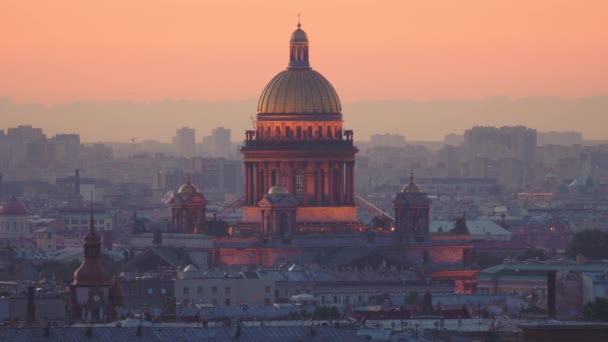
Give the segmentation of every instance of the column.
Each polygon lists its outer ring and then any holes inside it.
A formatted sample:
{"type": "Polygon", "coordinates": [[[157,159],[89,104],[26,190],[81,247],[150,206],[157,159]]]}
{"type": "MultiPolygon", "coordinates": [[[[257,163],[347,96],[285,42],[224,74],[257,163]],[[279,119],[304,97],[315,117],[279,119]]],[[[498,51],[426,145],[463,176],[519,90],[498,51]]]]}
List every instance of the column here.
{"type": "Polygon", "coordinates": [[[351,192],[350,185],[350,181],[349,183],[350,177],[350,170],[349,165],[350,164],[346,163],[345,172],[345,204],[350,204],[350,190],[351,192]]]}
{"type": "Polygon", "coordinates": [[[354,179],[353,174],[354,176],[353,167],[354,163],[352,162],[347,162],[346,168],[347,170],[346,174],[347,200],[348,204],[352,204],[354,201],[354,179]]]}
{"type": "Polygon", "coordinates": [[[257,203],[260,197],[261,190],[260,184],[261,186],[260,177],[260,172],[261,168],[260,163],[255,162],[254,167],[254,178],[255,180],[254,189],[255,187],[253,204],[257,203]]]}
{"type": "Polygon", "coordinates": [[[345,189],[345,172],[344,163],[340,161],[339,165],[339,169],[338,173],[339,177],[338,181],[339,181],[338,185],[339,199],[339,203],[342,204],[346,204],[347,202],[344,191],[345,189]]]}
{"type": "Polygon", "coordinates": [[[328,162],[328,194],[329,204],[332,205],[334,204],[334,187],[335,185],[333,180],[334,176],[333,164],[332,162],[328,162]]]}
{"type": "Polygon", "coordinates": [[[354,162],[351,162],[350,169],[350,190],[351,188],[350,195],[350,203],[353,204],[354,202],[355,189],[354,172],[354,162]]]}
{"type": "Polygon", "coordinates": [[[314,189],[315,201],[315,205],[319,205],[321,202],[321,188],[320,190],[321,184],[321,173],[317,166],[314,172],[314,189]]]}
{"type": "Polygon", "coordinates": [[[271,235],[276,235],[278,232],[279,227],[278,216],[279,216],[277,211],[276,210],[272,210],[272,222],[273,222],[272,226],[271,235]]]}
{"type": "Polygon", "coordinates": [[[304,193],[303,200],[304,204],[307,205],[310,203],[310,199],[314,196],[314,174],[312,168],[311,162],[303,162],[303,168],[302,168],[304,173],[303,182],[303,189],[304,193]],[[311,184],[313,184],[313,191],[312,195],[309,189],[311,184]]]}
{"type": "Polygon", "coordinates": [[[244,179],[245,187],[244,195],[245,199],[245,204],[248,205],[250,204],[249,199],[249,168],[248,163],[245,163],[245,170],[244,175],[245,181],[244,179]]]}
{"type": "Polygon", "coordinates": [[[263,210],[261,210],[261,224],[260,224],[262,236],[266,236],[267,229],[265,219],[265,211],[263,210]]]}

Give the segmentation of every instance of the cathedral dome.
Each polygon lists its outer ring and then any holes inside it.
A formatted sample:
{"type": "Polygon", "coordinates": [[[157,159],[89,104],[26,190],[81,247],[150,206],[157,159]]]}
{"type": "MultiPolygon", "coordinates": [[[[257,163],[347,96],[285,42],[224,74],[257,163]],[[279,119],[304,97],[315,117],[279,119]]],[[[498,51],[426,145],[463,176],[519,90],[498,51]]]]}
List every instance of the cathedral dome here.
{"type": "Polygon", "coordinates": [[[19,201],[13,197],[12,199],[4,203],[0,208],[0,216],[27,216],[28,212],[27,208],[19,201]]]}
{"type": "Polygon", "coordinates": [[[404,193],[424,193],[423,189],[418,185],[414,182],[414,177],[413,172],[412,172],[409,178],[410,182],[402,188],[401,192],[404,193]]]}
{"type": "Polygon", "coordinates": [[[328,80],[319,73],[311,69],[309,62],[309,50],[308,37],[298,23],[298,29],[293,32],[290,42],[290,61],[287,69],[279,73],[270,81],[261,94],[257,107],[258,114],[341,114],[341,105],[337,93],[328,80]]]}

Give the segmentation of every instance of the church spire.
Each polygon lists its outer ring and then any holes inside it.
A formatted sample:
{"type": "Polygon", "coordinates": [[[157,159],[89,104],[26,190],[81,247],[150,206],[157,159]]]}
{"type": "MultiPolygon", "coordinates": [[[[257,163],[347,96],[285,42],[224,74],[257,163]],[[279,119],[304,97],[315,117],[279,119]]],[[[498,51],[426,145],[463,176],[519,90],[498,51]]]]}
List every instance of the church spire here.
{"type": "Polygon", "coordinates": [[[310,68],[309,59],[309,44],[307,35],[301,28],[300,14],[298,14],[298,19],[297,28],[292,34],[290,41],[290,60],[288,68],[293,69],[299,68],[306,69],[310,68]]]}

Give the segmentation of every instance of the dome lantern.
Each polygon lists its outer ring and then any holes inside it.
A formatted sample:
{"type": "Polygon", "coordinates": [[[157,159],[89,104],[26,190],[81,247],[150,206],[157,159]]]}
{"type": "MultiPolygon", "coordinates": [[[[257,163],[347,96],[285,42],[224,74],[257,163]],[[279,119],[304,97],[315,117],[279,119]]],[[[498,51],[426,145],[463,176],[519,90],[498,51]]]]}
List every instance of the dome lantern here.
{"type": "Polygon", "coordinates": [[[310,68],[309,59],[309,44],[307,34],[301,28],[301,24],[299,18],[298,20],[297,29],[292,33],[290,41],[290,60],[288,68],[293,69],[300,69],[298,68],[308,69],[310,68]]]}

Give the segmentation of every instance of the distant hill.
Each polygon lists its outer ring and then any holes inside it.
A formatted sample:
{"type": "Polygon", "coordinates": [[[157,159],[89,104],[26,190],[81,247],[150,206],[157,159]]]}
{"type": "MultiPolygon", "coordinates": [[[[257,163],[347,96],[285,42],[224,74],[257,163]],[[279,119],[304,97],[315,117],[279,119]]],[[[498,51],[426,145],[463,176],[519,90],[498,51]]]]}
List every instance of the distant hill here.
{"type": "MultiPolygon", "coordinates": [[[[517,99],[498,97],[474,100],[449,100],[415,101],[411,100],[373,101],[342,103],[346,129],[355,129],[355,140],[367,140],[371,134],[386,132],[404,134],[408,140],[443,140],[444,134],[459,133],[475,125],[525,125],[543,131],[582,131],[584,140],[603,140],[608,138],[605,126],[608,122],[608,96],[594,96],[580,99],[563,99],[555,97],[544,97],[517,99]]],[[[178,127],[187,126],[197,129],[197,141],[201,141],[203,135],[208,135],[213,127],[222,126],[232,129],[232,140],[239,140],[246,130],[252,127],[251,119],[256,113],[256,100],[248,100],[228,102],[178,101],[132,102],[104,102],[86,101],[54,106],[35,104],[20,104],[6,98],[0,100],[0,128],[4,129],[27,123],[42,128],[49,136],[58,133],[80,133],[83,141],[127,141],[132,137],[169,141],[178,127]]]]}

